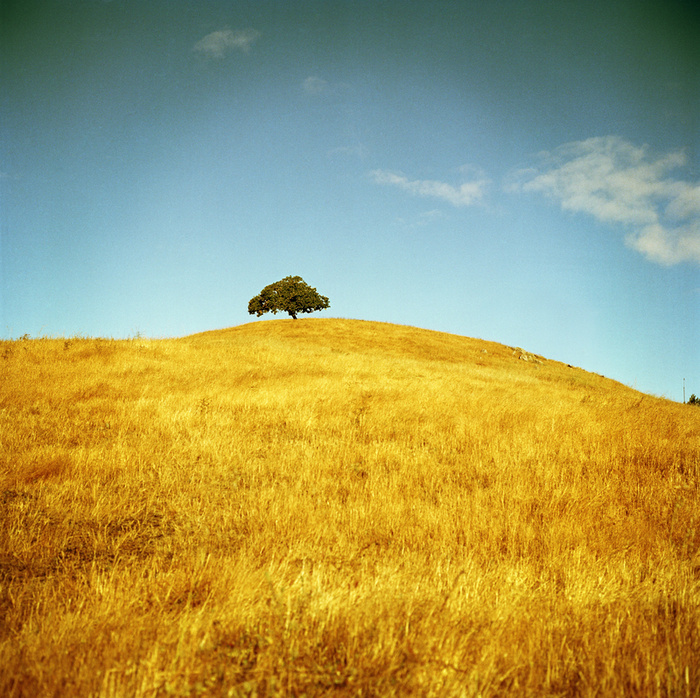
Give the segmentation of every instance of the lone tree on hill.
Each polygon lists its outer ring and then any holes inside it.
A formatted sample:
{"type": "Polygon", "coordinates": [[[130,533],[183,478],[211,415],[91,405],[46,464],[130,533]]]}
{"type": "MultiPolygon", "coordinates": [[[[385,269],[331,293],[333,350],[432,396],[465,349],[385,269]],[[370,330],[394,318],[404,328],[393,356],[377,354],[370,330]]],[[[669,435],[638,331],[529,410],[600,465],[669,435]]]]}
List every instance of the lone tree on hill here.
{"type": "Polygon", "coordinates": [[[300,276],[288,276],[281,280],[267,286],[256,296],[249,301],[248,308],[249,314],[255,314],[259,317],[268,312],[275,314],[279,311],[287,312],[293,319],[297,319],[297,313],[309,313],[325,309],[330,307],[329,299],[318,294],[315,288],[308,286],[300,276]]]}

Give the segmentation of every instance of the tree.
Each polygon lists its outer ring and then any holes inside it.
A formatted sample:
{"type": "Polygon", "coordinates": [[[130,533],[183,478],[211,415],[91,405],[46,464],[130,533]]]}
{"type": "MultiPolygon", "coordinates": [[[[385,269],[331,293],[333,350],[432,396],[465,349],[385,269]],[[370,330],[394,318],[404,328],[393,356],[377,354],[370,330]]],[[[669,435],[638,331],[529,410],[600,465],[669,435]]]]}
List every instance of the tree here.
{"type": "Polygon", "coordinates": [[[693,394],[692,393],[688,401],[688,404],[699,405],[700,405],[700,397],[697,397],[693,394]]]}
{"type": "Polygon", "coordinates": [[[288,276],[281,280],[267,286],[256,296],[249,301],[248,308],[249,314],[255,314],[259,317],[268,312],[275,314],[279,311],[287,312],[293,319],[297,319],[297,313],[309,313],[325,309],[330,307],[329,299],[318,294],[315,288],[308,286],[300,276],[288,276]]]}

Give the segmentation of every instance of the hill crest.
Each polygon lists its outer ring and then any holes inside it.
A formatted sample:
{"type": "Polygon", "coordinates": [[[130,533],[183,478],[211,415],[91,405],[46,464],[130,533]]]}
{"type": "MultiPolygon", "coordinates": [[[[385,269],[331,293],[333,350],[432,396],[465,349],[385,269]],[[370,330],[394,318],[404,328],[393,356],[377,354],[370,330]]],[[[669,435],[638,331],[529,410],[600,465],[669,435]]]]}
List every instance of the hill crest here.
{"type": "Polygon", "coordinates": [[[398,358],[450,363],[467,363],[478,367],[504,371],[509,375],[535,376],[544,381],[557,381],[626,390],[637,396],[646,395],[613,379],[515,347],[488,340],[417,327],[384,322],[337,318],[304,318],[299,320],[283,319],[256,321],[236,326],[189,335],[182,339],[209,342],[221,342],[243,337],[287,343],[294,346],[371,355],[382,354],[398,358]]]}

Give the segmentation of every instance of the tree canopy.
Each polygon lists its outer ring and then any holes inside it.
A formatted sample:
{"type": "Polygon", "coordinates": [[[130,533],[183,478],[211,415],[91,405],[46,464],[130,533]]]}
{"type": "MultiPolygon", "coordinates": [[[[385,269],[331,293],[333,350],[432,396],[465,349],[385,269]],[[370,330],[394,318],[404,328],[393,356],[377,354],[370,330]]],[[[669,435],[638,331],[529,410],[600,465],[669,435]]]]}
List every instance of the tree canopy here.
{"type": "Polygon", "coordinates": [[[309,313],[325,309],[330,307],[329,298],[319,295],[315,288],[311,287],[299,276],[288,276],[281,280],[267,286],[256,296],[249,301],[248,308],[249,314],[255,314],[259,317],[268,312],[275,314],[279,311],[287,312],[295,320],[299,313],[309,313]]]}

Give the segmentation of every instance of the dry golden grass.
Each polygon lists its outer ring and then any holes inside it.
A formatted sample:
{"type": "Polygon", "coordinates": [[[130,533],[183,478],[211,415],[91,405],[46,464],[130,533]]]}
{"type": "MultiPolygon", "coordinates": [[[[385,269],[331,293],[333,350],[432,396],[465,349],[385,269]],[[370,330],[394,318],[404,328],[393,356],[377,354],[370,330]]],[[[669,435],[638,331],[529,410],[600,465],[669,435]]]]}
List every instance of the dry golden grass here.
{"type": "Polygon", "coordinates": [[[513,349],[492,343],[406,327],[347,320],[268,321],[174,340],[42,339],[0,342],[0,696],[482,695],[700,696],[700,409],[647,396],[605,378],[551,361],[523,361],[513,349]]]}

